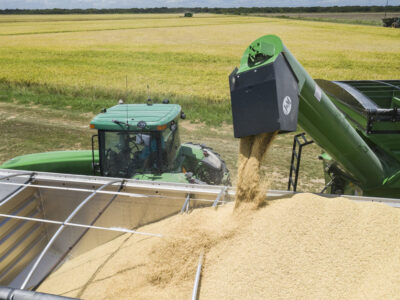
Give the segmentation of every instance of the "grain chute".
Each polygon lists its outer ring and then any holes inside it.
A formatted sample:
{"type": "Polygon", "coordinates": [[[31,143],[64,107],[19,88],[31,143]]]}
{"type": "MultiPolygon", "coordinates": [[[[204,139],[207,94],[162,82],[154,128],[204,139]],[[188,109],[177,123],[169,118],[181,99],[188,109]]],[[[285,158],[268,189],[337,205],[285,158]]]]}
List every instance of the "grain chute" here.
{"type": "Polygon", "coordinates": [[[297,122],[325,152],[322,156],[324,163],[327,183],[331,182],[328,192],[335,193],[359,194],[375,196],[400,197],[400,143],[397,138],[400,131],[400,80],[368,81],[314,81],[277,36],[269,35],[255,40],[246,50],[241,60],[240,67],[231,74],[230,79],[232,109],[235,138],[267,132],[279,131],[282,133],[296,130],[297,122]]]}

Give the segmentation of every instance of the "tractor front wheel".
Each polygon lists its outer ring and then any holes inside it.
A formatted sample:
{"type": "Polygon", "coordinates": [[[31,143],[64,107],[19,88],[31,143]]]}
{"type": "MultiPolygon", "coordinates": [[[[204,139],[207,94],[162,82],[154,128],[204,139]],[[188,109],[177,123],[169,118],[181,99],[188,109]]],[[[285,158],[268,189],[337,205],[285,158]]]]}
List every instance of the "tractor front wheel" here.
{"type": "Polygon", "coordinates": [[[197,145],[201,147],[205,156],[197,170],[196,175],[200,180],[205,182],[211,185],[225,185],[230,186],[231,184],[230,173],[227,167],[225,162],[218,153],[211,148],[204,145],[197,145]]]}

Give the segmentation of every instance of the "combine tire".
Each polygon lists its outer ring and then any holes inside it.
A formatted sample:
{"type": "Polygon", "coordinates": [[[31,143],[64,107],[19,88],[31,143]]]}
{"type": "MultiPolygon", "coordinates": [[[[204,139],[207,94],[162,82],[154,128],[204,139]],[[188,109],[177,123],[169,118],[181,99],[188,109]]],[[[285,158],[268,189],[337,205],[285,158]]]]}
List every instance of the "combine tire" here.
{"type": "Polygon", "coordinates": [[[218,157],[221,162],[221,167],[220,171],[216,173],[216,176],[214,181],[216,185],[222,185],[231,186],[230,172],[229,171],[226,165],[226,162],[222,159],[220,155],[211,148],[209,147],[205,147],[207,150],[211,152],[218,157]],[[224,178],[225,176],[225,180],[224,178]]]}

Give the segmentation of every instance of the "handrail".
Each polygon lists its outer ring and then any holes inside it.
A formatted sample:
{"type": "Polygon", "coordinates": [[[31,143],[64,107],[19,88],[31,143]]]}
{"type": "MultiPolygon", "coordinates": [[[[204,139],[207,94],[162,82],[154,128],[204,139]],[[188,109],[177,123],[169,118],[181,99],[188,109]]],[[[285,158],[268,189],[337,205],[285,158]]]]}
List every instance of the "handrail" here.
{"type": "Polygon", "coordinates": [[[23,172],[25,173],[20,173],[8,175],[6,176],[0,177],[0,180],[12,178],[12,177],[23,176],[29,175],[32,176],[36,174],[35,172],[23,172]]]}
{"type": "Polygon", "coordinates": [[[5,218],[21,220],[42,223],[53,224],[74,227],[92,229],[103,230],[108,231],[112,231],[124,233],[129,233],[142,235],[151,236],[162,237],[162,235],[160,234],[156,234],[145,232],[138,231],[120,227],[107,227],[91,225],[81,224],[78,223],[64,222],[53,220],[44,219],[31,217],[26,217],[14,215],[0,213],[0,217],[5,218]]]}
{"type": "MultiPolygon", "coordinates": [[[[96,190],[94,189],[82,188],[74,188],[62,186],[42,185],[38,184],[30,185],[32,184],[20,183],[8,182],[6,183],[0,183],[0,184],[5,185],[17,186],[26,187],[28,186],[31,187],[47,189],[58,190],[69,191],[88,192],[92,192],[96,190]]],[[[97,192],[100,194],[102,194],[117,195],[135,197],[133,198],[138,198],[143,197],[141,198],[154,197],[162,197],[164,196],[150,195],[140,194],[136,193],[124,192],[102,191],[97,192]]]]}
{"type": "MultiPolygon", "coordinates": [[[[178,197],[176,196],[170,196],[156,195],[152,194],[150,195],[127,192],[100,191],[97,193],[101,194],[112,195],[116,195],[137,198],[153,198],[174,199],[178,197]]],[[[33,187],[38,188],[57,190],[70,191],[88,192],[92,192],[95,190],[91,189],[77,188],[63,187],[47,185],[34,184],[33,187]]],[[[6,185],[23,186],[27,186],[29,185],[22,183],[18,183],[8,182],[6,183],[0,183],[1,184],[6,185]]],[[[192,200],[207,202],[215,202],[215,200],[208,199],[197,198],[192,200]]],[[[221,203],[227,203],[231,201],[224,201],[222,200],[218,202],[221,203]]]]}

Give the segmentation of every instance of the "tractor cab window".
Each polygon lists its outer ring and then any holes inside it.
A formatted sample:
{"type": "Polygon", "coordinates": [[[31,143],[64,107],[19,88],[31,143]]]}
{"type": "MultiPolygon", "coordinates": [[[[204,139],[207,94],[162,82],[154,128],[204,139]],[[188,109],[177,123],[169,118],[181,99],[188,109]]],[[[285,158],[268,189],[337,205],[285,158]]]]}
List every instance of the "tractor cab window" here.
{"type": "Polygon", "coordinates": [[[99,134],[101,168],[103,176],[130,178],[138,173],[153,173],[162,171],[162,160],[161,153],[166,146],[159,132],[149,132],[109,131],[101,131],[99,134]]]}

